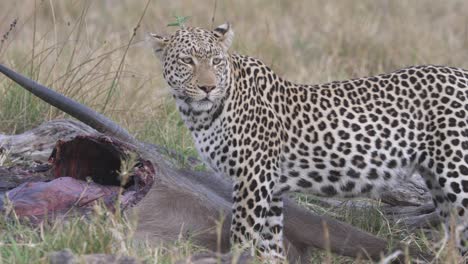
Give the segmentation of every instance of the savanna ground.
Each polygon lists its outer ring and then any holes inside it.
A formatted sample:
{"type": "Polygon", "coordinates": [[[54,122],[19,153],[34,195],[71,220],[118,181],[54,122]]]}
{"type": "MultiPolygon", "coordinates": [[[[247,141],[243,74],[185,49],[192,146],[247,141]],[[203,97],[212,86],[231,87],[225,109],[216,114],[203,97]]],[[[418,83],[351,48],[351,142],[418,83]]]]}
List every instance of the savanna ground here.
{"type": "MultiPolygon", "coordinates": [[[[174,15],[190,17],[186,24],[210,28],[226,21],[232,22],[236,35],[232,50],[260,58],[280,74],[298,83],[318,83],[377,74],[416,64],[439,64],[468,68],[468,2],[463,0],[443,1],[434,0],[392,1],[388,0],[342,1],[316,0],[275,1],[265,0],[247,1],[158,1],[134,0],[116,1],[0,0],[0,62],[93,108],[115,120],[142,140],[172,148],[186,156],[197,155],[190,137],[175,109],[166,84],[162,78],[160,65],[144,41],[147,32],[170,33],[177,29],[166,25],[175,21],[174,15]]],[[[119,215],[111,215],[98,208],[93,221],[78,219],[65,223],[47,223],[36,228],[0,215],[0,263],[20,263],[47,262],[47,252],[69,248],[78,254],[97,253],[110,253],[130,255],[152,263],[170,263],[201,250],[184,241],[158,248],[134,243],[131,236],[134,227],[119,215]]],[[[17,133],[33,127],[47,120],[64,117],[63,113],[43,103],[4,78],[0,76],[0,132],[5,133],[17,133]]],[[[402,240],[424,250],[435,250],[432,243],[419,233],[411,233],[403,227],[386,220],[377,208],[362,210],[343,210],[337,208],[330,212],[313,203],[313,197],[297,196],[301,203],[320,213],[331,213],[336,217],[379,236],[397,241],[402,240]]],[[[320,252],[313,257],[312,262],[349,263],[353,260],[320,252]]],[[[446,263],[454,261],[449,253],[443,253],[439,261],[446,263]]]]}

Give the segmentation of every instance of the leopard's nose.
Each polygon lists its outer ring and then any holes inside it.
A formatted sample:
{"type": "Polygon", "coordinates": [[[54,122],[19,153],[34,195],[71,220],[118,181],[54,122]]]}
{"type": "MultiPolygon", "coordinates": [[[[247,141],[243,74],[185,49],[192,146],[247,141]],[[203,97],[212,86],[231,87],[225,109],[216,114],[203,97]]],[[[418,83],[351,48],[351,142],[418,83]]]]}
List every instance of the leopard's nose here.
{"type": "Polygon", "coordinates": [[[213,90],[216,86],[208,86],[204,85],[206,86],[198,86],[199,89],[207,93],[208,93],[213,90]]]}

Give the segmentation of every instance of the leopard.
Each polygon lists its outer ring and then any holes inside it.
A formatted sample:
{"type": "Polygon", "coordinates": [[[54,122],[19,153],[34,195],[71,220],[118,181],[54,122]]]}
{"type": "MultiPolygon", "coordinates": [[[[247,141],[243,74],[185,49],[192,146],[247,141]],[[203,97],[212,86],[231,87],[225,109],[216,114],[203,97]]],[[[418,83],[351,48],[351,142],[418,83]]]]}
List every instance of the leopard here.
{"type": "Polygon", "coordinates": [[[284,260],[286,254],[283,239],[283,196],[293,191],[325,197],[366,197],[378,199],[380,193],[391,190],[404,179],[418,173],[422,176],[429,190],[438,215],[442,218],[446,235],[452,234],[449,229],[454,228],[454,239],[461,254],[466,256],[468,236],[468,71],[461,68],[432,65],[413,66],[374,76],[319,84],[297,84],[280,76],[259,59],[230,51],[234,37],[234,32],[229,22],[210,30],[198,27],[181,26],[171,35],[149,34],[151,48],[162,64],[162,75],[168,85],[182,119],[192,136],[197,150],[207,166],[216,172],[231,178],[233,182],[232,211],[230,238],[233,244],[253,246],[261,259],[272,262],[284,260]],[[450,219],[455,219],[455,225],[450,225],[450,219]]]}

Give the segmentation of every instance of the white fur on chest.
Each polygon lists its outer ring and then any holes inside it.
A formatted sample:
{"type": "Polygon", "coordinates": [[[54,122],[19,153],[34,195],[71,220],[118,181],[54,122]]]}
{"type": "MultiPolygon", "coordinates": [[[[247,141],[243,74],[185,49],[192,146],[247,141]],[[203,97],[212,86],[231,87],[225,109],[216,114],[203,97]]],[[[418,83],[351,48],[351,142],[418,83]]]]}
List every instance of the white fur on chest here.
{"type": "Polygon", "coordinates": [[[221,139],[219,137],[223,132],[219,133],[220,127],[220,120],[215,120],[208,129],[200,131],[192,131],[192,136],[194,140],[195,146],[200,156],[206,165],[214,171],[216,172],[220,172],[220,170],[216,164],[216,160],[217,156],[214,157],[210,154],[213,152],[215,147],[219,144],[221,139]]]}
{"type": "Polygon", "coordinates": [[[223,114],[217,117],[213,120],[214,111],[201,111],[196,114],[193,112],[200,109],[194,109],[185,102],[177,100],[176,102],[183,120],[191,132],[195,146],[200,156],[206,165],[214,171],[219,173],[221,170],[216,164],[217,155],[212,155],[218,145],[220,145],[224,134],[222,122],[223,118],[223,114]]]}

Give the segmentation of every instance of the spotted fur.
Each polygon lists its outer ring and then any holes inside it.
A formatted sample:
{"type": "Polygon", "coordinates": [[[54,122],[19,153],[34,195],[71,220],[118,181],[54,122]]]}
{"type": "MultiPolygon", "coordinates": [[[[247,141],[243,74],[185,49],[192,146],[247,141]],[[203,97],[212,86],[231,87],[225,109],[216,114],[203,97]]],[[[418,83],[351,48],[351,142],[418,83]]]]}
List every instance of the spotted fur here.
{"type": "Polygon", "coordinates": [[[377,76],[315,85],[301,85],[290,82],[277,75],[267,66],[255,58],[228,53],[233,34],[230,26],[225,24],[212,31],[196,28],[182,28],[169,38],[154,35],[153,48],[162,60],[165,78],[171,87],[180,113],[192,134],[199,153],[211,168],[234,179],[233,210],[231,230],[232,240],[237,243],[253,242],[265,257],[280,258],[284,256],[282,239],[283,223],[282,194],[289,191],[309,192],[317,195],[346,197],[363,196],[378,198],[380,193],[393,187],[398,182],[397,178],[410,177],[417,171],[424,177],[440,215],[447,223],[451,212],[455,212],[457,227],[457,240],[462,254],[466,253],[468,205],[468,130],[467,122],[468,72],[464,69],[440,66],[416,66],[377,76]],[[212,74],[210,89],[205,89],[206,82],[199,80],[200,71],[207,71],[212,74]]]}

